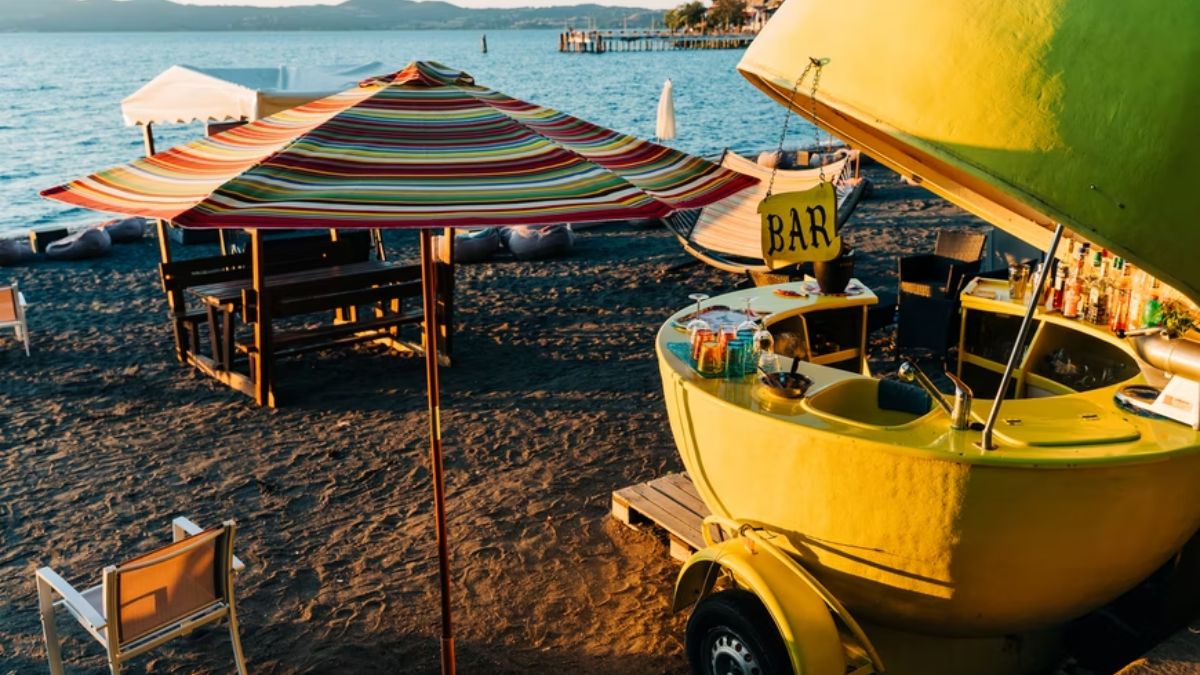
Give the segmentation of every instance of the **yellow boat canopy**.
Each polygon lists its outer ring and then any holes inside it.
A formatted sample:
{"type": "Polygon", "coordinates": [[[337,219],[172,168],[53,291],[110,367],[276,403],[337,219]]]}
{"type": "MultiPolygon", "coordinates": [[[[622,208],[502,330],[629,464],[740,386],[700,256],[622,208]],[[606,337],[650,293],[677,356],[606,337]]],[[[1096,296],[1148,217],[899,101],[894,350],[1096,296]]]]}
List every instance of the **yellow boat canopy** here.
{"type": "MultiPolygon", "coordinates": [[[[830,59],[822,69],[814,121],[821,127],[955,203],[1041,249],[1047,248],[1055,221],[1126,258],[1195,300],[1200,300],[1200,134],[1200,13],[1192,1],[1130,2],[1123,0],[913,0],[904,3],[873,0],[788,0],[752,43],[737,69],[756,86],[786,106],[810,57],[830,59]]],[[[811,72],[794,95],[793,109],[812,120],[811,72]]]]}

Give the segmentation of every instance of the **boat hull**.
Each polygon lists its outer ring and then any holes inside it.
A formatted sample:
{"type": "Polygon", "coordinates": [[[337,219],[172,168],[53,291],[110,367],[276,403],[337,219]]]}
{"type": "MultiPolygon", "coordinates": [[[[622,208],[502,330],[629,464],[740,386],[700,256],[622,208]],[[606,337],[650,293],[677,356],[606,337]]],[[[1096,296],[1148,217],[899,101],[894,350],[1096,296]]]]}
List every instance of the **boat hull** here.
{"type": "Polygon", "coordinates": [[[991,465],[964,460],[966,443],[957,443],[942,419],[934,435],[926,428],[866,431],[819,424],[801,425],[728,400],[710,383],[682,376],[660,350],[659,358],[670,425],[683,462],[705,503],[717,515],[757,523],[786,536],[791,551],[857,616],[880,624],[937,635],[986,636],[1049,628],[1095,609],[1137,584],[1178,550],[1200,525],[1200,453],[1190,452],[1127,463],[991,465]],[[948,448],[947,452],[901,450],[892,433],[927,439],[930,447],[948,448]]]}

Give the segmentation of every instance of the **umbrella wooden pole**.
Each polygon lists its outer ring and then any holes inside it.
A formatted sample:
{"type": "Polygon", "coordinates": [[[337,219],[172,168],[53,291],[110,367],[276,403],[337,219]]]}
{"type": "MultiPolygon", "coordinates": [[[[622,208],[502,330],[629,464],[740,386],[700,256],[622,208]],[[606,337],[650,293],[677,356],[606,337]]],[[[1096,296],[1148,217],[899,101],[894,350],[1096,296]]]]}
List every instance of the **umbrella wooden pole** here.
{"type": "Polygon", "coordinates": [[[431,472],[434,491],[435,509],[435,525],[437,533],[441,600],[441,675],[454,675],[456,671],[452,618],[451,613],[448,538],[445,516],[445,498],[442,443],[440,421],[440,397],[438,373],[438,340],[436,283],[438,264],[433,245],[433,235],[431,229],[422,229],[420,233],[420,246],[424,323],[424,350],[427,378],[427,394],[429,410],[431,472]]]}
{"type": "MultiPolygon", "coordinates": [[[[163,264],[171,262],[171,254],[167,237],[167,225],[165,220],[161,219],[156,219],[156,231],[160,252],[160,260],[163,264]]],[[[152,157],[156,152],[155,141],[151,122],[146,122],[143,126],[143,138],[145,157],[152,157]]]]}
{"type": "MultiPolygon", "coordinates": [[[[167,220],[155,219],[155,224],[161,263],[166,264],[173,261],[168,238],[167,220]]],[[[187,364],[187,340],[180,320],[173,316],[172,321],[172,331],[175,339],[177,359],[182,363],[187,364]]],[[[151,122],[146,122],[143,126],[143,138],[145,157],[152,157],[156,152],[155,141],[151,122]]],[[[181,294],[177,297],[175,293],[167,292],[166,297],[172,315],[176,314],[177,305],[181,305],[184,301],[181,294]]],[[[165,283],[163,268],[160,264],[160,282],[165,283]]]]}
{"type": "Polygon", "coordinates": [[[273,376],[272,370],[274,357],[273,331],[265,282],[266,272],[262,230],[255,228],[249,229],[250,241],[252,288],[254,292],[254,356],[251,360],[254,366],[253,371],[256,403],[261,406],[274,408],[276,404],[273,388],[271,384],[273,376]]]}

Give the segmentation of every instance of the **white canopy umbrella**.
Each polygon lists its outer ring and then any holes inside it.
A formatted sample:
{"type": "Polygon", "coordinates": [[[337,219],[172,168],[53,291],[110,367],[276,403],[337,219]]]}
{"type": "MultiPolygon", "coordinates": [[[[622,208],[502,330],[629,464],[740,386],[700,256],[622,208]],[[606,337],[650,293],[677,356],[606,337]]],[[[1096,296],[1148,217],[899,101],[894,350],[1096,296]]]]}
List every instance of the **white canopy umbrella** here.
{"type": "Polygon", "coordinates": [[[185,123],[195,121],[253,120],[342,91],[379,72],[382,66],[376,62],[358,66],[287,66],[244,68],[204,68],[182,65],[171,66],[121,102],[122,114],[127,125],[166,123],[185,123]]]}
{"type": "Polygon", "coordinates": [[[673,86],[669,77],[665,82],[659,99],[656,124],[656,138],[660,141],[673,140],[676,136],[676,124],[673,100],[673,86]]]}
{"type": "MultiPolygon", "coordinates": [[[[156,154],[153,126],[157,124],[203,122],[208,132],[221,131],[225,123],[237,123],[255,120],[341,92],[382,71],[383,65],[377,61],[361,65],[295,66],[206,68],[184,65],[172,65],[120,102],[125,125],[142,127],[146,157],[156,154]]],[[[166,222],[158,221],[161,259],[169,262],[170,255],[166,239],[166,222]]],[[[223,230],[218,233],[222,253],[226,247],[223,230]]]]}

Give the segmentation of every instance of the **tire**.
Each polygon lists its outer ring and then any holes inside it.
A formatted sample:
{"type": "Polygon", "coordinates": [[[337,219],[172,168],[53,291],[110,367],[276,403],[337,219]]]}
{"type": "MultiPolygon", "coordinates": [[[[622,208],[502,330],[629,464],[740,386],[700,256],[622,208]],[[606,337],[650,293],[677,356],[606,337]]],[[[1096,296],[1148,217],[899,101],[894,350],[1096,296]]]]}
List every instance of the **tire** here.
{"type": "Polygon", "coordinates": [[[696,606],[689,619],[686,631],[686,650],[691,672],[697,675],[794,675],[788,653],[773,620],[759,599],[753,593],[739,589],[720,591],[703,599],[696,606]]]}

